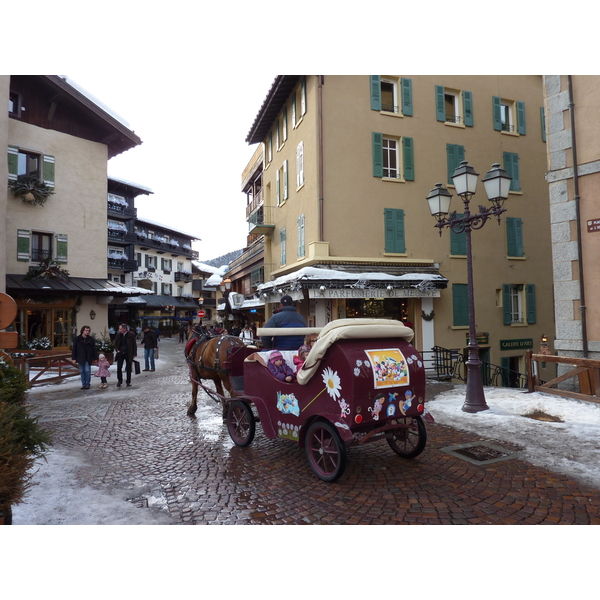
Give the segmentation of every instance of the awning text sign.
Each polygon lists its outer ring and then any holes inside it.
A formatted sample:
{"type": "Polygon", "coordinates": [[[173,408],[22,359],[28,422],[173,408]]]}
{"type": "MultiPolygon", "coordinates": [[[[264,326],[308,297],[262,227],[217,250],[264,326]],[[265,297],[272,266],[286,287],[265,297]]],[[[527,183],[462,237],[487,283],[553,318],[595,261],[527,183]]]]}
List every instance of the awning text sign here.
{"type": "Polygon", "coordinates": [[[318,288],[312,288],[308,290],[310,298],[319,299],[351,299],[355,298],[359,299],[374,298],[407,298],[416,297],[414,298],[428,297],[435,298],[440,297],[440,289],[421,290],[416,288],[398,289],[389,290],[385,288],[381,289],[366,288],[346,289],[342,288],[336,289],[326,289],[322,291],[318,288]]]}
{"type": "Polygon", "coordinates": [[[516,350],[529,349],[533,348],[533,338],[527,339],[520,339],[504,340],[500,340],[500,350],[516,350]]]}

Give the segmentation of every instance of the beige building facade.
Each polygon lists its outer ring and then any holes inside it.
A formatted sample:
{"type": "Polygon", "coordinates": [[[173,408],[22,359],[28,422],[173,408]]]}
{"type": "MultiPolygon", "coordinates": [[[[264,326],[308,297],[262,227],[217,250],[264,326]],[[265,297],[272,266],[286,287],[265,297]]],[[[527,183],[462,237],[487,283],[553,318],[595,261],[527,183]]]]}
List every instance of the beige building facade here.
{"type": "Polygon", "coordinates": [[[13,329],[18,332],[20,344],[35,338],[47,337],[54,348],[68,348],[76,331],[84,324],[92,325],[93,332],[98,333],[108,324],[108,306],[114,297],[130,295],[136,291],[107,280],[107,163],[109,158],[142,143],[136,134],[66,79],[58,76],[0,76],[0,90],[9,110],[0,115],[0,142],[4,143],[6,162],[0,173],[1,247],[3,289],[17,301],[18,313],[13,329]],[[42,205],[22,197],[6,186],[26,180],[45,185],[53,192],[42,205]]]}
{"type": "MultiPolygon", "coordinates": [[[[525,350],[539,348],[541,337],[554,329],[549,207],[547,202],[545,133],[540,111],[543,106],[542,76],[280,76],[275,79],[245,141],[264,145],[264,169],[255,213],[249,216],[250,229],[265,235],[264,262],[272,267],[258,294],[266,301],[266,319],[283,293],[291,293],[308,322],[317,326],[341,317],[369,316],[399,319],[414,325],[416,346],[425,352],[436,346],[464,353],[467,344],[466,261],[463,236],[444,230],[440,237],[425,198],[438,181],[454,195],[451,211],[463,212],[462,200],[455,194],[450,175],[464,159],[482,176],[497,162],[513,177],[513,187],[500,224],[491,221],[473,235],[476,321],[482,360],[523,374],[525,350]]],[[[470,209],[489,204],[481,183],[470,209]]]]}

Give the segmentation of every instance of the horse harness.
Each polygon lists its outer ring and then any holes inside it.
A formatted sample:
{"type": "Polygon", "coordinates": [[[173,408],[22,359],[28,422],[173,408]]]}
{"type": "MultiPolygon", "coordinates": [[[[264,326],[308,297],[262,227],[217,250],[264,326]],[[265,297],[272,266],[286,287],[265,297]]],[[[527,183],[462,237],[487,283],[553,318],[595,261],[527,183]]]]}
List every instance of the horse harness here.
{"type": "Polygon", "coordinates": [[[213,339],[205,334],[198,337],[188,353],[187,351],[186,360],[197,369],[198,379],[202,379],[199,373],[200,369],[212,371],[219,373],[227,373],[229,370],[220,368],[220,357],[219,359],[220,348],[224,340],[231,337],[227,335],[220,336],[216,346],[215,355],[214,366],[210,367],[204,364],[204,355],[208,347],[208,342],[203,349],[198,362],[194,362],[193,358],[196,354],[197,350],[202,343],[207,342],[213,339]]]}

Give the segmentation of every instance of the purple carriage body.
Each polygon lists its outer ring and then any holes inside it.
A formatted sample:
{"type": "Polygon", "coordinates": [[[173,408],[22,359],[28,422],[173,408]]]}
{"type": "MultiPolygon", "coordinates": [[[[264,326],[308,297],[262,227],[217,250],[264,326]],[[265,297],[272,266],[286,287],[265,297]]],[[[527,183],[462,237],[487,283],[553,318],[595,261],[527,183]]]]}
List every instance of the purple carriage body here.
{"type": "MultiPolygon", "coordinates": [[[[310,466],[318,477],[325,481],[332,481],[341,476],[346,464],[346,447],[386,439],[394,451],[401,456],[411,458],[421,453],[425,446],[426,434],[422,417],[425,412],[425,372],[421,356],[411,343],[413,332],[396,321],[373,319],[343,319],[331,323],[323,329],[298,375],[298,381],[290,383],[281,382],[270,373],[266,365],[270,351],[256,352],[246,357],[243,363],[243,391],[230,404],[227,421],[230,434],[235,443],[241,446],[248,445],[254,436],[254,421],[259,421],[267,438],[286,438],[305,448],[310,466]],[[253,405],[259,417],[250,410],[253,405]]],[[[292,367],[294,352],[282,352],[287,363],[292,367]]]]}

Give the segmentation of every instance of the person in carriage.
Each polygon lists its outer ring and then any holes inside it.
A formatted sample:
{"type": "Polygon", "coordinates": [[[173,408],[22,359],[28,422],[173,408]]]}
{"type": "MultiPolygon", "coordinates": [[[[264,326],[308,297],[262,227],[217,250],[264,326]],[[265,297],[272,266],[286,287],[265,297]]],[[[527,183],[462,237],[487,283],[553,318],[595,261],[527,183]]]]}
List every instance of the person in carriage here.
{"type": "MultiPolygon", "coordinates": [[[[298,313],[293,303],[293,299],[288,295],[283,295],[280,301],[281,309],[268,320],[264,327],[267,328],[291,328],[306,327],[306,323],[304,317],[298,313]]],[[[262,336],[261,341],[265,349],[290,350],[297,350],[304,342],[304,336],[274,336],[273,338],[266,336],[262,336]]]]}

